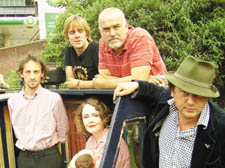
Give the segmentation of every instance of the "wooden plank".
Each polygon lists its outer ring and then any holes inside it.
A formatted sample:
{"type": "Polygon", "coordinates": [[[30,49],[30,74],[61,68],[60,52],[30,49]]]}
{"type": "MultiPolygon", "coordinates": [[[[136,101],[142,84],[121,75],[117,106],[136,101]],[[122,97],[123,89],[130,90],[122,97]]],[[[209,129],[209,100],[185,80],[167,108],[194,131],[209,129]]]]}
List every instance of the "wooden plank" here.
{"type": "Polygon", "coordinates": [[[69,151],[68,140],[68,136],[65,144],[65,151],[66,157],[67,167],[70,161],[69,158],[69,151]]]}
{"type": "Polygon", "coordinates": [[[11,122],[8,109],[7,106],[4,106],[3,110],[4,114],[5,126],[6,133],[7,145],[8,154],[9,166],[11,168],[16,168],[15,155],[14,146],[13,139],[13,135],[11,122]]]}
{"type": "Polygon", "coordinates": [[[1,138],[1,146],[2,150],[1,153],[2,157],[1,157],[2,159],[0,160],[3,160],[1,164],[5,164],[3,165],[5,168],[9,168],[8,159],[7,143],[6,136],[5,122],[4,119],[4,113],[3,111],[5,103],[4,102],[0,102],[0,122],[1,138]]]}
{"type": "Polygon", "coordinates": [[[2,142],[1,129],[0,130],[0,168],[5,168],[4,161],[3,149],[2,142]]]}

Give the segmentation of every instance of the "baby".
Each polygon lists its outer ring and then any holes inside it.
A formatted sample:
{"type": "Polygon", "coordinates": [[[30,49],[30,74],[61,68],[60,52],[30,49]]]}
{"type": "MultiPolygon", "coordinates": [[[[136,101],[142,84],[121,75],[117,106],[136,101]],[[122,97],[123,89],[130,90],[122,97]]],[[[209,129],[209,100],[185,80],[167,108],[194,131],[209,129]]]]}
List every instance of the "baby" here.
{"type": "Polygon", "coordinates": [[[82,150],[73,157],[70,163],[68,168],[95,168],[95,162],[93,158],[93,155],[92,151],[85,149],[82,150]]]}

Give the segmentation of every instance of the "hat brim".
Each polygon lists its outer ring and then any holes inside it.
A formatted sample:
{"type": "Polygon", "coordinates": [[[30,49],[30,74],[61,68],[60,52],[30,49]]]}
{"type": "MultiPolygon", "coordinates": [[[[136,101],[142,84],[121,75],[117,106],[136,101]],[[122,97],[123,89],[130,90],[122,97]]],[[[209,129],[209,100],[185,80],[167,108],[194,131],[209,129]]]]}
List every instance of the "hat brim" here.
{"type": "Polygon", "coordinates": [[[165,74],[166,79],[176,87],[186,92],[196,95],[204,97],[215,98],[215,97],[219,97],[220,94],[216,87],[208,88],[201,87],[185,81],[174,76],[175,71],[170,71],[165,74]]]}

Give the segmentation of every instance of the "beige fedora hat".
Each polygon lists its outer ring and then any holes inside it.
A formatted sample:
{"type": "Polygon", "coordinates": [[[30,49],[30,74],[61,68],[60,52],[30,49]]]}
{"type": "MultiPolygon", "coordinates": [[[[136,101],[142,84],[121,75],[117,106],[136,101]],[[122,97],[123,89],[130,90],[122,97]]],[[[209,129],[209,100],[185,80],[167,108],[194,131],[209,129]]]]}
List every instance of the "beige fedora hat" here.
{"type": "Polygon", "coordinates": [[[173,84],[176,87],[184,91],[192,94],[201,96],[206,97],[217,97],[220,95],[218,89],[213,85],[213,81],[215,77],[216,72],[215,66],[210,62],[201,60],[196,58],[192,56],[189,56],[185,58],[176,71],[171,71],[166,73],[165,76],[169,82],[173,84]]]}

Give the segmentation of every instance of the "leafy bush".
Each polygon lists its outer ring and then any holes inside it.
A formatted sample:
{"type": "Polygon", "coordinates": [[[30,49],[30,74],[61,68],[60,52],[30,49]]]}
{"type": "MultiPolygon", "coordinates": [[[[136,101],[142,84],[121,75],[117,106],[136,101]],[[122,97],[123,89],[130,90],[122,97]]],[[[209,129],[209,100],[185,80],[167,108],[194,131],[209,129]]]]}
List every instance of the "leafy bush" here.
{"type": "Polygon", "coordinates": [[[8,72],[6,76],[7,76],[6,82],[9,84],[10,88],[19,88],[22,86],[20,85],[21,79],[18,74],[16,70],[12,70],[8,72]]]}
{"type": "MultiPolygon", "coordinates": [[[[72,3],[67,0],[67,4],[63,3],[68,7],[66,11],[60,15],[56,27],[56,36],[51,39],[45,49],[41,54],[44,57],[49,61],[56,61],[58,66],[62,66],[63,54],[63,50],[67,44],[62,33],[64,20],[71,14],[81,14],[88,22],[91,28],[93,39],[99,40],[100,36],[98,30],[98,15],[103,9],[112,6],[120,8],[125,14],[129,24],[138,27],[146,28],[154,38],[160,51],[161,55],[164,60],[168,70],[175,70],[183,59],[187,56],[190,55],[214,62],[218,69],[218,76],[216,80],[216,86],[220,89],[221,93],[225,91],[223,85],[225,78],[225,61],[224,57],[225,53],[225,20],[224,16],[225,10],[225,2],[221,0],[159,0],[138,0],[134,1],[126,0],[94,0],[96,1],[91,0],[73,3],[72,3]]],[[[222,98],[219,102],[222,103],[222,98]]]]}

